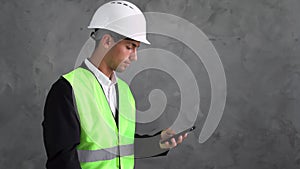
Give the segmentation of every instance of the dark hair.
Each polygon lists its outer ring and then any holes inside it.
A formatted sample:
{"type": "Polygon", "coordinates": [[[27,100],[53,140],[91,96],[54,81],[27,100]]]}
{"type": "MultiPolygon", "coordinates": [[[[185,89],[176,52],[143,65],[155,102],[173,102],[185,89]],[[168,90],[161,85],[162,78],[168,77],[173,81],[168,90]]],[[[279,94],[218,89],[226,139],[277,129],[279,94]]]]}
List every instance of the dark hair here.
{"type": "Polygon", "coordinates": [[[109,30],[103,29],[95,29],[91,34],[91,35],[96,41],[96,42],[101,40],[101,39],[105,34],[109,34],[114,40],[116,42],[120,40],[125,39],[126,37],[115,32],[109,30]]]}
{"type": "Polygon", "coordinates": [[[98,46],[100,41],[105,34],[109,34],[112,37],[115,42],[117,42],[124,39],[127,40],[131,40],[136,41],[132,39],[124,36],[112,31],[105,29],[99,29],[97,28],[91,33],[91,37],[96,41],[96,47],[98,46]]]}

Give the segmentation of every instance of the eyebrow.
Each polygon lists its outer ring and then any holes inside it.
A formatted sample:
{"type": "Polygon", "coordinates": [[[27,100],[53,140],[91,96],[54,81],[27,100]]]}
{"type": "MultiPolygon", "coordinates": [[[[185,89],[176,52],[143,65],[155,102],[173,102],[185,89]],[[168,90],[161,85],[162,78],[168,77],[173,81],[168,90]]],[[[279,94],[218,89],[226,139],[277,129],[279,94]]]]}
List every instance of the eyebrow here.
{"type": "Polygon", "coordinates": [[[134,44],[136,43],[131,42],[131,44],[135,47],[139,48],[141,46],[139,45],[134,44]]]}
{"type": "Polygon", "coordinates": [[[126,43],[132,45],[134,47],[139,48],[141,46],[134,43],[130,40],[126,43]]]}
{"type": "Polygon", "coordinates": [[[138,42],[130,38],[126,38],[124,39],[128,41],[128,43],[129,43],[133,45],[133,46],[138,48],[139,47],[141,46],[139,45],[137,45],[131,41],[138,42]]]}

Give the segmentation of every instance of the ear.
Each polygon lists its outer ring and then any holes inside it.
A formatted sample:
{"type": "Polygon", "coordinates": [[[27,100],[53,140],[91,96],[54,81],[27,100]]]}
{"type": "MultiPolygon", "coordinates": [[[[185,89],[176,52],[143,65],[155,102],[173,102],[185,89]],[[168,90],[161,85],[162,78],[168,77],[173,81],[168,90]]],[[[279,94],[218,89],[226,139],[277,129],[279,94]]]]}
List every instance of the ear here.
{"type": "Polygon", "coordinates": [[[113,39],[109,34],[105,34],[105,36],[104,34],[101,40],[101,44],[103,45],[103,47],[107,49],[111,47],[113,43],[113,39]]]}

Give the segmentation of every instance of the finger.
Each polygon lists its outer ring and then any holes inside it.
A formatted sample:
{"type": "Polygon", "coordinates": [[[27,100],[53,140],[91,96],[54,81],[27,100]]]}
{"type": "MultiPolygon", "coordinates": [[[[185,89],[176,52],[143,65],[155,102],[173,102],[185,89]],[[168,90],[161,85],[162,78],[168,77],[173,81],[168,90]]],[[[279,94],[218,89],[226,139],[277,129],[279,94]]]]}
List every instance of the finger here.
{"type": "Polygon", "coordinates": [[[167,141],[163,143],[160,143],[160,147],[163,149],[169,149],[170,147],[170,145],[168,141],[167,141]]]}
{"type": "Polygon", "coordinates": [[[166,141],[164,144],[166,148],[169,148],[170,146],[169,141],[166,141]]]}
{"type": "Polygon", "coordinates": [[[172,148],[177,146],[176,140],[173,138],[171,139],[172,145],[170,147],[172,148]]]}
{"type": "Polygon", "coordinates": [[[187,138],[188,134],[189,133],[185,133],[184,137],[183,135],[184,139],[187,138]]]}
{"type": "Polygon", "coordinates": [[[178,144],[182,143],[183,139],[182,135],[181,137],[180,135],[177,141],[177,145],[178,144]]]}

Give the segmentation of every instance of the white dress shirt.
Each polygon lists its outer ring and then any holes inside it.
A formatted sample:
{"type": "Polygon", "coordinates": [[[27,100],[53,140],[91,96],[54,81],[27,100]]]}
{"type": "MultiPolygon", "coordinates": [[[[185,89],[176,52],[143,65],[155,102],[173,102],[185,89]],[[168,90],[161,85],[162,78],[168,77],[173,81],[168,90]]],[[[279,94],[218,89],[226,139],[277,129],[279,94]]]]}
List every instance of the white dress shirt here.
{"type": "Polygon", "coordinates": [[[111,80],[104,74],[94,65],[87,59],[84,60],[86,61],[84,61],[86,65],[93,73],[97,78],[98,82],[100,83],[102,87],[108,102],[112,112],[114,116],[115,116],[117,104],[116,93],[115,85],[117,82],[117,77],[114,71],[112,74],[112,76],[111,80]]]}

